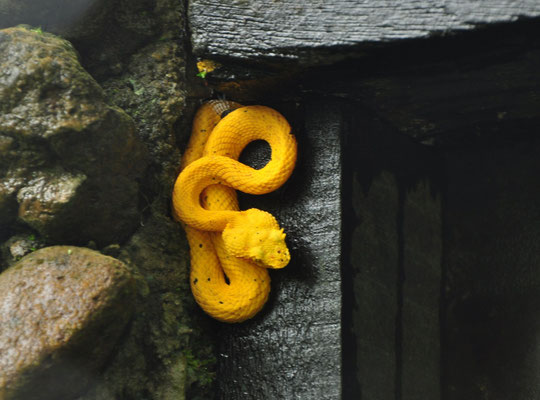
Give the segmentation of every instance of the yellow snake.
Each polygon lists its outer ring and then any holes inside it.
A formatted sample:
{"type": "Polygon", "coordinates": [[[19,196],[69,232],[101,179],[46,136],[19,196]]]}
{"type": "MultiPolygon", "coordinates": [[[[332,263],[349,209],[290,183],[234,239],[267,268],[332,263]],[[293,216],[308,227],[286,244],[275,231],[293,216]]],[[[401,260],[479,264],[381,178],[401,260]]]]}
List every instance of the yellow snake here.
{"type": "Polygon", "coordinates": [[[266,268],[284,268],[291,258],[285,242],[285,235],[272,214],[257,209],[239,210],[235,189],[252,194],[265,194],[278,188],[289,178],[295,165],[297,144],[288,123],[282,115],[273,109],[262,106],[242,106],[238,103],[217,100],[204,103],[194,117],[191,137],[181,162],[181,171],[175,183],[173,193],[173,211],[176,219],[180,220],[185,228],[190,248],[191,264],[190,283],[195,300],[207,314],[223,322],[241,322],[254,316],[265,305],[270,289],[270,278],[266,268]],[[264,140],[271,146],[271,160],[262,168],[257,170],[237,161],[240,154],[247,144],[255,140],[264,140]]]}

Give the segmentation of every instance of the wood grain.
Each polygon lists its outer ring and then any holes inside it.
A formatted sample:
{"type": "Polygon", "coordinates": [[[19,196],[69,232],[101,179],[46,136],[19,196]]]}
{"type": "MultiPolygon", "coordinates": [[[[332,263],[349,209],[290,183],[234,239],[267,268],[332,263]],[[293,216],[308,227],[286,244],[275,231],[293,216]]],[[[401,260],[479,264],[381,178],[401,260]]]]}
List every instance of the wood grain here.
{"type": "Polygon", "coordinates": [[[254,60],[293,60],[308,64],[318,64],[330,61],[322,59],[318,53],[326,49],[333,48],[337,57],[346,56],[346,49],[361,44],[420,38],[460,31],[474,29],[480,25],[511,22],[519,18],[540,16],[540,2],[533,0],[486,0],[471,2],[463,0],[417,0],[395,1],[314,0],[307,2],[287,0],[269,2],[261,0],[248,1],[242,0],[195,0],[190,2],[188,11],[194,52],[201,57],[227,57],[254,60]]]}
{"type": "Polygon", "coordinates": [[[230,400],[302,399],[309,400],[341,400],[341,310],[342,306],[341,283],[341,158],[340,150],[343,125],[340,109],[334,104],[315,102],[306,105],[304,128],[295,123],[296,134],[301,152],[295,171],[282,191],[263,196],[250,196],[247,203],[241,199],[242,208],[256,207],[271,211],[285,229],[291,254],[291,263],[284,269],[271,273],[272,289],[269,301],[259,316],[238,325],[224,325],[220,334],[218,370],[219,399],[230,400]]]}

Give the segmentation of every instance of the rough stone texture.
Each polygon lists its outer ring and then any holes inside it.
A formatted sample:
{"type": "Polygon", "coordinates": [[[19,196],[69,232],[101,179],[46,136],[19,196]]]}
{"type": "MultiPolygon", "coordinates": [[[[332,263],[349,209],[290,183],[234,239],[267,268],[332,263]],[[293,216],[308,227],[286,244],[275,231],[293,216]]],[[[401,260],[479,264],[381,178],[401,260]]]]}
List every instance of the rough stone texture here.
{"type": "Polygon", "coordinates": [[[56,30],[55,34],[67,30],[73,23],[80,23],[83,18],[90,10],[94,9],[103,8],[103,0],[79,0],[75,1],[63,0],[45,0],[37,2],[30,0],[0,0],[0,28],[6,28],[21,24],[26,24],[43,27],[43,30],[51,31],[56,30]]]}
{"type": "Polygon", "coordinates": [[[187,105],[186,96],[186,87],[184,83],[185,65],[181,47],[177,44],[177,37],[170,40],[165,40],[146,46],[130,58],[128,67],[122,75],[105,80],[102,84],[112,102],[127,112],[134,119],[138,136],[148,145],[149,159],[149,172],[143,181],[147,197],[157,193],[170,195],[177,171],[181,154],[177,145],[177,138],[175,134],[175,124],[180,124],[184,127],[183,134],[187,134],[190,130],[190,118],[185,118],[187,105]]]}
{"type": "Polygon", "coordinates": [[[540,355],[538,349],[540,334],[540,303],[538,294],[540,289],[540,192],[538,182],[540,171],[540,141],[536,138],[526,140],[509,142],[503,146],[488,145],[481,149],[469,148],[447,154],[448,196],[445,216],[447,228],[447,247],[445,261],[448,271],[446,286],[448,291],[445,343],[447,347],[446,387],[448,391],[447,400],[476,398],[528,400],[540,397],[540,355]]]}
{"type": "Polygon", "coordinates": [[[57,246],[39,250],[25,257],[19,263],[0,274],[0,399],[49,399],[70,398],[83,390],[109,356],[131,314],[135,284],[129,269],[120,261],[85,248],[57,246]]]}
{"type": "Polygon", "coordinates": [[[8,234],[15,215],[13,211],[17,206],[19,219],[53,242],[86,243],[90,240],[103,244],[125,239],[138,224],[138,185],[135,179],[139,177],[145,165],[145,153],[142,145],[135,135],[133,122],[123,111],[106,103],[102,89],[80,66],[76,53],[69,43],[51,35],[22,28],[0,30],[0,139],[0,208],[0,219],[6,222],[3,230],[8,234]]]}
{"type": "Polygon", "coordinates": [[[19,204],[19,215],[22,220],[38,231],[43,232],[51,231],[50,225],[55,219],[59,219],[63,209],[71,202],[73,202],[73,198],[84,183],[86,176],[82,174],[72,175],[66,172],[62,173],[45,173],[38,171],[24,185],[17,193],[17,200],[19,204]]]}
{"type": "Polygon", "coordinates": [[[344,399],[366,398],[378,400],[440,398],[441,351],[439,318],[442,246],[441,207],[441,162],[436,152],[395,133],[386,123],[377,120],[365,110],[349,107],[350,129],[345,148],[344,228],[347,233],[343,244],[346,257],[343,273],[344,319],[344,399]]]}
{"type": "Polygon", "coordinates": [[[243,199],[242,209],[254,206],[273,212],[286,232],[293,260],[286,268],[273,273],[271,298],[259,316],[240,325],[222,326],[220,336],[218,382],[220,399],[341,399],[341,315],[340,240],[341,236],[340,187],[341,178],[340,161],[340,136],[342,125],[339,108],[331,103],[308,103],[300,118],[305,118],[305,126],[296,123],[300,157],[295,172],[285,187],[277,193],[243,199]]]}
{"type": "Polygon", "coordinates": [[[434,2],[425,0],[383,1],[320,0],[307,2],[289,0],[276,2],[231,0],[224,1],[210,0],[194,0],[189,3],[189,14],[194,52],[199,56],[210,57],[227,57],[245,59],[252,61],[278,61],[284,59],[292,59],[308,64],[329,64],[344,57],[352,51],[351,46],[361,44],[427,37],[452,31],[471,30],[481,24],[514,21],[520,17],[534,17],[540,15],[540,4],[534,0],[486,0],[471,2],[460,0],[438,0],[434,2]]]}
{"type": "Polygon", "coordinates": [[[7,227],[15,220],[17,214],[17,210],[18,206],[15,195],[15,189],[12,185],[11,187],[2,182],[0,185],[0,240],[1,240],[8,236],[10,232],[7,227]]]}
{"type": "MultiPolygon", "coordinates": [[[[177,145],[186,141],[191,121],[190,107],[194,109],[201,99],[209,96],[209,90],[202,86],[191,90],[191,107],[186,99],[186,59],[184,45],[184,2],[175,0],[134,0],[92,1],[92,7],[83,19],[67,20],[68,13],[84,1],[0,1],[0,22],[9,25],[22,22],[41,27],[42,31],[62,32],[81,56],[80,62],[103,87],[104,91],[84,72],[90,82],[87,91],[96,86],[99,99],[93,98],[86,108],[97,107],[92,102],[113,104],[126,110],[124,115],[138,137],[147,145],[150,155],[148,166],[133,190],[126,188],[120,175],[102,175],[95,187],[81,193],[86,205],[101,207],[98,214],[109,220],[108,229],[115,228],[119,219],[126,218],[118,213],[107,217],[108,209],[102,205],[127,197],[126,213],[133,210],[129,205],[140,200],[141,204],[135,219],[128,218],[138,229],[132,236],[118,243],[89,242],[88,246],[101,248],[102,252],[116,255],[137,272],[137,295],[133,303],[137,310],[117,346],[79,400],[159,399],[168,400],[206,400],[212,398],[215,391],[212,385],[215,377],[214,330],[210,322],[200,314],[190,292],[188,279],[189,259],[187,244],[181,226],[172,220],[170,213],[170,197],[180,158],[182,146],[177,145]],[[12,7],[6,21],[2,14],[2,5],[12,7]],[[70,29],[60,31],[54,24],[55,20],[65,24],[70,29]]],[[[18,219],[17,193],[20,186],[34,178],[26,176],[0,181],[0,206],[10,219],[9,230],[4,236],[3,215],[0,211],[0,240],[10,237],[0,248],[8,264],[21,255],[42,245],[44,238],[18,219]]],[[[0,165],[11,165],[28,153],[14,147],[12,160],[1,152],[0,165]]],[[[51,191],[51,182],[62,181],[64,174],[46,184],[33,186],[49,189],[34,191],[32,196],[39,200],[51,191]]],[[[136,157],[124,169],[128,174],[144,168],[145,162],[136,157]]],[[[6,151],[15,139],[0,132],[0,152],[6,151]]],[[[102,134],[109,135],[127,122],[111,118],[114,129],[103,128],[102,134]]],[[[69,240],[83,241],[87,231],[71,230],[69,240]]],[[[63,57],[59,62],[68,63],[78,58],[70,52],[55,51],[63,57]]],[[[55,165],[51,168],[40,170],[38,174],[54,174],[58,167],[52,160],[46,159],[55,165]]],[[[66,169],[66,177],[78,176],[81,171],[76,167],[66,169]]],[[[77,206],[77,211],[92,215],[95,210],[77,206]]],[[[86,154],[72,154],[80,162],[86,160],[86,154]]],[[[47,40],[50,36],[36,29],[35,34],[47,40]]],[[[117,157],[107,156],[107,162],[114,162],[117,157]]],[[[47,147],[41,154],[50,154],[47,147]]]]}
{"type": "Polygon", "coordinates": [[[38,239],[34,234],[18,235],[14,235],[5,242],[0,245],[0,271],[1,271],[18,261],[24,256],[38,249],[47,246],[43,241],[38,239]]]}
{"type": "MultiPolygon", "coordinates": [[[[168,4],[166,0],[78,0],[74,1],[68,0],[0,0],[0,29],[25,24],[63,37],[73,42],[82,56],[84,66],[96,75],[118,74],[124,67],[125,58],[160,34],[163,27],[159,9],[168,4]]],[[[175,7],[169,7],[172,12],[175,7]]]]}
{"type": "Polygon", "coordinates": [[[150,398],[169,400],[202,400],[211,399],[214,393],[212,385],[215,373],[214,334],[212,323],[197,313],[197,306],[192,297],[189,286],[189,250],[181,227],[167,215],[163,215],[162,204],[155,202],[151,205],[152,215],[120,251],[119,258],[129,265],[137,265],[138,295],[135,301],[136,312],[115,354],[110,359],[100,377],[79,400],[108,400],[129,399],[144,400],[150,398]]]}
{"type": "MultiPolygon", "coordinates": [[[[184,3],[176,0],[158,0],[153,2],[137,1],[114,2],[122,8],[116,11],[123,17],[119,23],[138,22],[143,16],[140,9],[146,2],[149,10],[145,17],[159,25],[159,38],[135,51],[123,60],[122,67],[113,74],[99,75],[98,79],[110,101],[124,110],[134,120],[137,135],[147,144],[149,155],[148,168],[140,181],[142,202],[139,228],[119,250],[110,245],[101,251],[114,251],[122,261],[136,266],[141,279],[137,301],[138,312],[130,325],[131,329],[122,339],[122,345],[103,372],[102,378],[78,400],[156,399],[173,400],[210,400],[216,391],[213,386],[215,374],[215,330],[212,322],[198,312],[189,287],[189,252],[183,229],[170,215],[170,198],[180,159],[182,146],[177,143],[185,143],[189,134],[192,116],[190,112],[199,102],[199,97],[209,96],[206,90],[189,92],[195,99],[187,99],[186,58],[182,42],[184,35],[184,3]]],[[[111,65],[93,53],[88,55],[92,60],[92,70],[106,71],[111,65]]],[[[110,50],[124,45],[124,36],[108,37],[110,50]]]]}

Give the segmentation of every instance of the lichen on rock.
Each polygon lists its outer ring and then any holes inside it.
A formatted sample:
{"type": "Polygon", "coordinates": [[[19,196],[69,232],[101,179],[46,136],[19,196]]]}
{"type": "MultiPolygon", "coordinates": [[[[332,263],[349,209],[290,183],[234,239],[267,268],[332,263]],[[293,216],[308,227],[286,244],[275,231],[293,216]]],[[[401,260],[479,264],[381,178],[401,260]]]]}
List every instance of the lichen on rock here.
{"type": "Polygon", "coordinates": [[[5,222],[4,231],[8,232],[14,220],[13,209],[17,202],[19,220],[31,226],[51,242],[83,244],[92,240],[102,245],[124,240],[139,224],[137,179],[141,176],[146,164],[146,152],[144,146],[135,133],[135,126],[130,117],[119,108],[107,104],[104,92],[95,80],[80,65],[77,53],[69,42],[49,34],[21,27],[0,30],[0,156],[0,221],[5,222]]]}

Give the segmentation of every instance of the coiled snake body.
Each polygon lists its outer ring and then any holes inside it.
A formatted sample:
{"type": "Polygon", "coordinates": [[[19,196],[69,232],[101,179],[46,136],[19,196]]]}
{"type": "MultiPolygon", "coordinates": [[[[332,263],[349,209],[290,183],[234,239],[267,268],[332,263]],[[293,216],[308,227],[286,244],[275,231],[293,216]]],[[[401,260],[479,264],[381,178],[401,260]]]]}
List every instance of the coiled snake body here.
{"type": "Polygon", "coordinates": [[[239,210],[235,189],[252,194],[264,194],[277,189],[290,177],[296,160],[296,141],[285,118],[275,110],[262,106],[251,106],[243,107],[237,103],[226,101],[210,101],[201,106],[194,119],[191,137],[181,162],[181,171],[175,183],[173,193],[173,210],[176,218],[183,222],[190,247],[191,263],[190,284],[195,299],[205,312],[218,320],[226,322],[240,322],[252,317],[262,308],[268,297],[270,289],[270,278],[266,268],[284,268],[291,258],[285,242],[285,235],[272,215],[259,209],[239,210]],[[238,157],[247,144],[255,140],[263,140],[269,143],[272,152],[271,159],[262,169],[257,170],[239,162],[238,157]],[[225,111],[231,111],[222,118],[225,111]]]}

